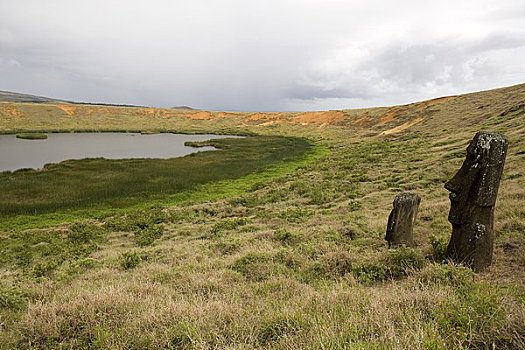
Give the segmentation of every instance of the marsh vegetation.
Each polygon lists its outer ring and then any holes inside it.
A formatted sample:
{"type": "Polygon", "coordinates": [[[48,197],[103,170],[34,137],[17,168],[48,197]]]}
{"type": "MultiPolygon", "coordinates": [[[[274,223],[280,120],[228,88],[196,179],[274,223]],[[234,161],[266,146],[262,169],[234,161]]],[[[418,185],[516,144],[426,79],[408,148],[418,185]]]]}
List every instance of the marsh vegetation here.
{"type": "Polygon", "coordinates": [[[16,134],[16,138],[20,139],[31,140],[44,140],[48,138],[47,134],[43,133],[18,133],[20,134],[16,134]]]}

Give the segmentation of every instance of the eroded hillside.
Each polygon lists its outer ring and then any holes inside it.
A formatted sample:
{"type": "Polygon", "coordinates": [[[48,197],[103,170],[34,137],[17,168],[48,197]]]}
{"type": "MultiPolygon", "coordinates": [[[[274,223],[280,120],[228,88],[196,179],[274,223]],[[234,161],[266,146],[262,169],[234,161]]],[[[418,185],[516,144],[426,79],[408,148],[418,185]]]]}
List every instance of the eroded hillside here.
{"type": "Polygon", "coordinates": [[[282,112],[268,113],[256,112],[252,113],[133,107],[124,107],[59,103],[30,103],[0,102],[0,132],[15,132],[22,129],[53,130],[83,129],[88,130],[133,130],[181,128],[190,130],[209,125],[216,127],[231,128],[290,126],[341,127],[358,130],[388,134],[398,133],[411,128],[420,123],[430,128],[456,123],[475,124],[494,116],[501,116],[522,111],[525,107],[525,83],[516,86],[457,96],[451,96],[400,106],[346,110],[339,110],[308,112],[282,112]]]}

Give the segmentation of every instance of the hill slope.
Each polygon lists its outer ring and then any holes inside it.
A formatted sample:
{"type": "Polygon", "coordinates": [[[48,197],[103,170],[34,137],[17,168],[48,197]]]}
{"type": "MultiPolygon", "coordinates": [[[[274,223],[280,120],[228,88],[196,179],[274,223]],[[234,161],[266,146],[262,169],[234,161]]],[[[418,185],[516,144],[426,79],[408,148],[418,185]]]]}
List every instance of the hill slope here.
{"type": "MultiPolygon", "coordinates": [[[[94,103],[78,102],[51,98],[33,95],[0,90],[0,102],[21,103],[52,103],[75,104],[81,104],[99,106],[106,106],[129,107],[136,107],[133,105],[124,104],[102,103],[94,103]]],[[[185,106],[180,107],[176,107],[174,108],[189,109],[193,109],[185,106]]]]}
{"type": "Polygon", "coordinates": [[[66,130],[70,128],[90,130],[140,130],[145,129],[182,128],[195,129],[195,120],[200,125],[217,125],[227,128],[275,127],[281,125],[293,125],[323,127],[331,126],[389,134],[397,133],[423,123],[430,127],[437,127],[446,123],[477,123],[497,114],[502,116],[525,109],[525,83],[515,86],[463,95],[446,97],[400,106],[358,109],[352,110],[338,110],[311,112],[297,112],[251,113],[206,111],[186,109],[169,109],[142,107],[86,104],[66,104],[44,98],[15,94],[15,99],[28,100],[23,102],[7,102],[2,104],[0,110],[0,132],[14,132],[18,129],[27,129],[38,125],[37,129],[66,130]],[[38,103],[31,103],[31,99],[36,99],[38,103]],[[41,102],[47,102],[43,107],[41,102]]]}
{"type": "MultiPolygon", "coordinates": [[[[188,200],[156,202],[120,211],[75,212],[66,210],[37,217],[29,215],[6,219],[0,226],[0,348],[25,348],[280,349],[525,349],[525,84],[506,88],[391,107],[303,113],[239,113],[60,104],[0,103],[0,131],[7,132],[38,130],[128,130],[249,133],[302,137],[312,141],[317,154],[296,167],[281,163],[286,172],[260,172],[257,182],[221,182],[180,195],[188,200]],[[495,212],[496,237],[493,266],[476,275],[470,269],[441,262],[452,229],[447,219],[450,202],[443,184],[453,176],[463,161],[468,143],[479,129],[504,133],[509,139],[509,150],[495,212]],[[394,196],[401,191],[416,191],[422,199],[414,231],[417,248],[390,250],[383,239],[394,196]],[[205,196],[209,190],[224,190],[221,198],[205,196]]],[[[20,172],[5,181],[17,182],[17,175],[28,181],[39,173],[20,172]]],[[[80,180],[95,186],[97,177],[80,180]]]]}

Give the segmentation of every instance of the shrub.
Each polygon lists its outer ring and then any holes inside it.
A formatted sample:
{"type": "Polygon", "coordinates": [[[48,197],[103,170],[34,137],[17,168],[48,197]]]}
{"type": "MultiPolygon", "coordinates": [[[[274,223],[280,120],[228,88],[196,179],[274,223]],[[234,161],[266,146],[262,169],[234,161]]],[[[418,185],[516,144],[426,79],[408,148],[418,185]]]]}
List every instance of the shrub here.
{"type": "Polygon", "coordinates": [[[121,254],[120,261],[120,266],[125,270],[131,269],[137,267],[141,261],[142,260],[140,256],[137,252],[133,251],[129,251],[121,254]]]}
{"type": "Polygon", "coordinates": [[[153,207],[145,210],[130,212],[125,215],[116,216],[107,219],[105,223],[105,227],[111,230],[119,232],[133,232],[145,230],[147,228],[168,221],[168,216],[161,208],[153,207]]]}
{"type": "Polygon", "coordinates": [[[231,239],[224,239],[216,243],[211,245],[211,248],[220,253],[220,254],[227,255],[232,254],[238,251],[241,245],[241,241],[237,239],[233,239],[229,238],[231,239]]]}
{"type": "Polygon", "coordinates": [[[338,251],[328,252],[320,256],[307,270],[305,276],[308,281],[311,281],[317,279],[336,279],[344,276],[348,273],[352,273],[352,259],[349,253],[346,251],[338,251]]]}
{"type": "Polygon", "coordinates": [[[234,271],[238,272],[244,275],[248,275],[258,264],[267,262],[271,259],[268,255],[260,253],[250,253],[236,260],[231,267],[234,271]]]}
{"type": "Polygon", "coordinates": [[[372,283],[386,280],[389,276],[389,271],[386,265],[382,261],[377,263],[370,263],[355,265],[352,269],[353,273],[355,277],[359,282],[367,285],[372,283]]]}
{"type": "Polygon", "coordinates": [[[77,244],[92,244],[101,240],[104,235],[104,229],[97,225],[83,222],[79,222],[71,225],[68,231],[68,238],[70,242],[77,244]]]}
{"type": "Polygon", "coordinates": [[[331,189],[327,188],[314,188],[308,192],[307,197],[309,200],[309,204],[318,205],[320,205],[328,203],[332,201],[337,197],[337,193],[331,189]]]}
{"type": "Polygon", "coordinates": [[[432,257],[434,261],[438,261],[440,262],[444,260],[446,255],[447,246],[447,242],[442,238],[440,238],[434,235],[430,235],[430,242],[432,249],[432,257]]]}
{"type": "Polygon", "coordinates": [[[69,229],[67,233],[67,239],[66,244],[63,244],[63,248],[65,253],[67,252],[67,258],[84,258],[99,248],[99,244],[105,241],[105,230],[102,228],[94,224],[82,223],[74,223],[69,229]]]}
{"type": "Polygon", "coordinates": [[[362,203],[360,201],[351,199],[348,204],[348,207],[350,211],[357,211],[361,209],[362,205],[362,203]]]}
{"type": "Polygon", "coordinates": [[[288,248],[281,248],[275,255],[275,259],[280,263],[289,268],[295,270],[300,269],[304,264],[306,260],[304,256],[288,248]]]}
{"type": "Polygon", "coordinates": [[[56,261],[47,261],[45,262],[41,262],[37,263],[34,265],[32,270],[35,277],[42,277],[47,276],[58,267],[60,263],[56,261]]]}
{"type": "Polygon", "coordinates": [[[402,247],[390,250],[388,259],[387,260],[387,265],[390,275],[395,278],[404,276],[408,275],[412,271],[420,270],[424,266],[425,260],[421,252],[415,249],[406,247],[402,247]]]}
{"type": "Polygon", "coordinates": [[[299,331],[301,327],[300,322],[295,318],[288,315],[274,315],[263,321],[258,325],[257,340],[260,345],[266,345],[270,343],[279,341],[283,336],[295,333],[299,331]]]}
{"type": "Polygon", "coordinates": [[[273,235],[273,238],[278,241],[285,245],[292,245],[298,243],[301,239],[301,238],[300,234],[294,233],[282,228],[276,230],[273,235]]]}
{"type": "Polygon", "coordinates": [[[341,236],[351,239],[350,240],[358,239],[357,238],[366,236],[365,235],[363,229],[360,228],[358,224],[347,222],[347,223],[337,231],[341,234],[341,236]]]}
{"type": "Polygon", "coordinates": [[[299,223],[303,222],[313,215],[312,214],[309,210],[298,208],[290,208],[286,210],[279,213],[278,217],[285,220],[289,223],[299,223]]]}
{"type": "Polygon", "coordinates": [[[418,273],[417,277],[420,282],[424,284],[428,284],[445,285],[466,287],[472,284],[474,280],[474,272],[469,268],[452,264],[430,264],[418,273]]]}
{"type": "Polygon", "coordinates": [[[26,299],[25,295],[18,290],[14,288],[6,288],[0,287],[0,309],[4,308],[18,310],[23,308],[26,304],[26,299]]]}
{"type": "Polygon", "coordinates": [[[221,233],[228,230],[232,230],[238,228],[239,226],[243,226],[247,224],[248,220],[245,218],[237,218],[233,219],[226,219],[218,222],[213,225],[210,231],[210,236],[217,236],[221,233]]]}
{"type": "Polygon", "coordinates": [[[94,224],[82,222],[69,225],[67,231],[62,230],[48,229],[31,230],[19,232],[13,232],[3,237],[0,246],[0,265],[15,265],[23,269],[23,272],[38,277],[49,276],[51,272],[69,262],[73,265],[75,261],[86,258],[93,252],[98,249],[98,243],[105,241],[105,233],[104,229],[94,224]]]}
{"type": "Polygon", "coordinates": [[[238,259],[231,265],[231,269],[241,274],[250,281],[261,281],[266,279],[273,275],[283,272],[284,266],[278,263],[274,262],[270,255],[262,253],[248,253],[248,254],[238,259]]]}
{"type": "Polygon", "coordinates": [[[172,328],[168,332],[170,339],[167,348],[170,349],[189,349],[193,348],[193,344],[192,339],[197,333],[195,326],[187,321],[184,321],[179,323],[172,328]]]}
{"type": "Polygon", "coordinates": [[[345,251],[336,251],[324,254],[320,259],[325,267],[328,274],[333,277],[341,277],[348,273],[352,272],[352,258],[349,252],[345,251]]]}
{"type": "Polygon", "coordinates": [[[77,262],[77,266],[83,268],[87,269],[92,268],[98,265],[99,263],[99,261],[95,259],[91,258],[86,258],[82,259],[77,262]]]}
{"type": "Polygon", "coordinates": [[[132,212],[125,215],[112,217],[106,220],[105,227],[108,229],[119,232],[133,232],[134,234],[136,244],[142,247],[145,246],[150,245],[157,239],[161,237],[164,232],[164,227],[160,224],[168,220],[167,215],[162,209],[155,207],[147,210],[132,212]]]}
{"type": "Polygon", "coordinates": [[[164,227],[161,225],[153,224],[155,225],[147,226],[143,229],[136,229],[134,233],[135,237],[135,241],[138,245],[142,247],[150,245],[157,239],[161,237],[164,231],[164,227]]]}

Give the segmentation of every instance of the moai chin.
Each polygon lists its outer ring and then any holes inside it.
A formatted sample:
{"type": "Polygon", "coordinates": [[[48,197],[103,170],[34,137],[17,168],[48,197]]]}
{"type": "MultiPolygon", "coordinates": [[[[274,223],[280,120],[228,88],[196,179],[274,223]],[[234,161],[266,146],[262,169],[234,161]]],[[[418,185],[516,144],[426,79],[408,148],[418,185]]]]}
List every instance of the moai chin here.
{"type": "Polygon", "coordinates": [[[416,245],[413,238],[413,225],[416,219],[421,197],[414,193],[405,192],[397,195],[396,196],[393,202],[393,208],[389,216],[387,226],[386,234],[385,238],[388,242],[389,248],[401,246],[403,245],[412,247],[416,245]]]}
{"type": "Polygon", "coordinates": [[[461,167],[453,178],[444,185],[450,193],[451,206],[448,219],[452,225],[452,236],[447,248],[446,257],[457,263],[461,263],[470,267],[475,271],[481,271],[492,264],[494,234],[493,225],[494,209],[507,151],[508,142],[505,136],[496,133],[478,132],[468,146],[466,158],[461,167]]]}

